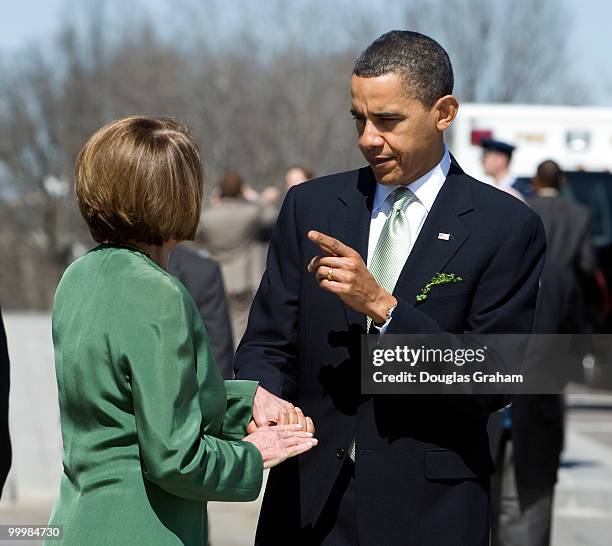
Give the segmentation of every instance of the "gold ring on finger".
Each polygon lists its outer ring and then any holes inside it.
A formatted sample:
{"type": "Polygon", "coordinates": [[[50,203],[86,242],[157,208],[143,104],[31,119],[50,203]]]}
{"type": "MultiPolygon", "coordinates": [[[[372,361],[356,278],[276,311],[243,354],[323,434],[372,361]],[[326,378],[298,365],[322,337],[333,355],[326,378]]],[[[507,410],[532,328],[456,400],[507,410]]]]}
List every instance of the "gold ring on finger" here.
{"type": "Polygon", "coordinates": [[[333,282],[333,268],[329,268],[327,274],[327,280],[331,282],[333,282]]]}

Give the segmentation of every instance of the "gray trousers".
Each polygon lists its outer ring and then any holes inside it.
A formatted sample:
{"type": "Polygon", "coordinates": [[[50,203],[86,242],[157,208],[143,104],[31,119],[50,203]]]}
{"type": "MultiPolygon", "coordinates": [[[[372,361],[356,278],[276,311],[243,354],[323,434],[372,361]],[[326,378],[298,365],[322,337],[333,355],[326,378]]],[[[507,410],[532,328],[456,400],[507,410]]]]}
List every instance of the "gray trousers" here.
{"type": "Polygon", "coordinates": [[[228,303],[230,319],[232,323],[232,330],[234,338],[234,346],[237,347],[245,332],[248,323],[248,319],[251,305],[253,301],[253,294],[252,290],[247,290],[242,293],[228,294],[228,303]]]}
{"type": "Polygon", "coordinates": [[[498,454],[497,471],[492,480],[491,497],[492,520],[491,531],[491,546],[549,546],[551,533],[552,511],[554,487],[548,487],[539,489],[517,486],[513,455],[513,445],[512,440],[503,440],[498,454]],[[521,490],[519,499],[519,487],[521,490]]]}

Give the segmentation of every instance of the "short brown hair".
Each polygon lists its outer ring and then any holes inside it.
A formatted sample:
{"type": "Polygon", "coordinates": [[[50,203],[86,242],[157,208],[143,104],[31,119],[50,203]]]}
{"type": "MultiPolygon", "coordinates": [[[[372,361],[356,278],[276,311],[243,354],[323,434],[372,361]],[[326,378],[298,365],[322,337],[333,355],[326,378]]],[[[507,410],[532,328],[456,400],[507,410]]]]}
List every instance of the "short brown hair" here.
{"type": "Polygon", "coordinates": [[[172,118],[134,116],[113,121],[95,132],[80,152],[75,165],[75,189],[79,208],[93,238],[98,242],[107,241],[122,242],[130,240],[159,245],[171,239],[193,240],[199,223],[203,189],[203,170],[198,148],[187,127],[172,118]]]}
{"type": "Polygon", "coordinates": [[[225,172],[219,181],[220,197],[230,197],[235,198],[243,196],[243,189],[244,181],[240,173],[233,171],[225,172]]]}
{"type": "Polygon", "coordinates": [[[561,187],[563,180],[563,173],[558,163],[552,160],[546,160],[538,165],[535,180],[536,184],[540,187],[553,188],[558,189],[561,187]]]}

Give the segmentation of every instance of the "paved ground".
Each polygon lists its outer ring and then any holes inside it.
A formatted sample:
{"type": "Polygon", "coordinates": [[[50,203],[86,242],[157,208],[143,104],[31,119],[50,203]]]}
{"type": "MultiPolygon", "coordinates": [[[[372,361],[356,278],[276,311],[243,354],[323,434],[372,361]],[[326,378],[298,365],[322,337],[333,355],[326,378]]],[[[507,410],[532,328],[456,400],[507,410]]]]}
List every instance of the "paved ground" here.
{"type": "Polygon", "coordinates": [[[612,542],[612,395],[605,393],[591,395],[569,396],[571,408],[568,414],[567,440],[556,493],[553,544],[557,546],[609,546],[612,542]]]}
{"type": "MultiPolygon", "coordinates": [[[[48,315],[10,314],[5,317],[12,367],[11,423],[14,441],[15,464],[0,506],[0,524],[44,524],[48,519],[61,470],[61,453],[59,439],[57,403],[48,315]]],[[[556,494],[553,539],[553,546],[609,546],[612,542],[612,392],[573,389],[573,394],[568,397],[567,441],[556,494]]],[[[252,544],[259,506],[259,502],[251,503],[214,503],[210,504],[211,546],[244,546],[252,544]]],[[[0,546],[13,544],[17,546],[35,545],[41,542],[15,541],[0,541],[0,546]]]]}
{"type": "MultiPolygon", "coordinates": [[[[610,405],[575,408],[568,411],[568,425],[567,444],[560,473],[556,496],[553,541],[553,546],[609,546],[612,540],[612,396],[609,395],[610,405]]],[[[252,544],[259,503],[210,503],[211,545],[216,546],[244,546],[252,544]]],[[[47,521],[52,501],[39,500],[0,508],[0,524],[21,523],[37,524],[47,521]]],[[[41,543],[20,541],[14,542],[15,546],[41,543]]],[[[1,545],[12,543],[3,541],[1,545]]]]}

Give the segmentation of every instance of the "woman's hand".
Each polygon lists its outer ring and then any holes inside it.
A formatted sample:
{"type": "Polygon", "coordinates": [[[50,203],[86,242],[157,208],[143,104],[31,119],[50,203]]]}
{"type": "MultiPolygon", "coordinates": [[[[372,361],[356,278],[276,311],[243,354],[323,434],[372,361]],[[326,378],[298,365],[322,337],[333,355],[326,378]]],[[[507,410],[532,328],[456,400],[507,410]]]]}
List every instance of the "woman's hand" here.
{"type": "MultiPolygon", "coordinates": [[[[291,424],[295,423],[300,424],[305,428],[306,432],[310,432],[314,434],[315,430],[314,424],[311,418],[304,415],[301,409],[297,407],[293,407],[291,411],[281,411],[278,421],[276,424],[281,425],[291,424]]],[[[254,419],[248,423],[246,430],[247,435],[256,431],[258,427],[254,419]]]]}
{"type": "Polygon", "coordinates": [[[256,446],[261,453],[264,463],[264,468],[270,468],[275,466],[287,459],[305,452],[309,450],[317,444],[318,440],[314,438],[312,432],[305,431],[303,424],[281,425],[260,427],[254,432],[245,437],[244,441],[250,442],[256,446]]]}

